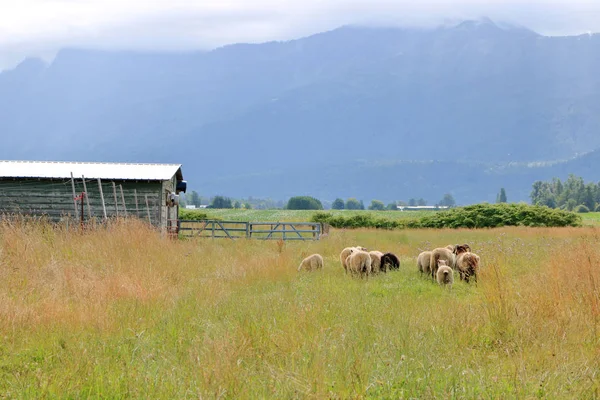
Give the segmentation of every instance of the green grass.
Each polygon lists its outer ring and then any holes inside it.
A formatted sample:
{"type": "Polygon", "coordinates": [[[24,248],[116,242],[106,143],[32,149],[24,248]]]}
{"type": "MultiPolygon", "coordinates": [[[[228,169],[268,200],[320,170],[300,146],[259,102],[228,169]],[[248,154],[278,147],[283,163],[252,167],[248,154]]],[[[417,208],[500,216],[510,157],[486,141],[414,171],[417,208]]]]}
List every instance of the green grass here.
{"type": "Polygon", "coordinates": [[[600,212],[591,212],[589,213],[584,213],[578,214],[582,217],[584,226],[585,225],[591,225],[596,226],[600,225],[600,212]]]}
{"type": "Polygon", "coordinates": [[[44,225],[0,224],[0,393],[6,398],[340,398],[596,398],[599,387],[600,315],[600,236],[595,228],[459,230],[333,231],[325,241],[300,243],[212,240],[169,241],[138,223],[118,224],[82,235],[49,228],[44,225]],[[457,282],[452,290],[445,290],[418,275],[415,259],[421,249],[467,242],[482,258],[483,266],[478,286],[457,282]],[[356,244],[398,254],[402,263],[400,271],[361,280],[344,275],[337,256],[343,247],[356,244]],[[302,258],[317,251],[326,259],[323,271],[297,273],[296,268],[302,258]]]}
{"type": "MultiPolygon", "coordinates": [[[[208,218],[217,218],[223,220],[250,222],[248,221],[256,222],[308,222],[317,211],[311,210],[261,210],[227,209],[203,209],[195,211],[207,214],[208,218]]],[[[396,220],[418,218],[435,212],[437,211],[382,211],[360,210],[356,211],[352,210],[326,210],[335,215],[351,216],[362,214],[367,214],[386,219],[396,220]]],[[[186,210],[187,213],[195,210],[186,210]]]]}

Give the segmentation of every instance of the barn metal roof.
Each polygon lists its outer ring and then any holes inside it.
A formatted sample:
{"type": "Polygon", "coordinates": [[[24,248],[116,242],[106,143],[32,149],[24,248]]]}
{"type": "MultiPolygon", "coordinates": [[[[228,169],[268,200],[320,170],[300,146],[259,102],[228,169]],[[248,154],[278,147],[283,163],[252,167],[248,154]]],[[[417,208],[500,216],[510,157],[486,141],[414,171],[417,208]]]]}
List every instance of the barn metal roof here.
{"type": "Polygon", "coordinates": [[[0,160],[0,178],[42,178],[65,179],[70,178],[72,173],[74,177],[80,178],[82,175],[91,179],[138,180],[169,180],[176,175],[178,181],[183,179],[180,164],[154,164],[132,163],[113,163],[79,162],[33,161],[8,161],[0,160]]]}

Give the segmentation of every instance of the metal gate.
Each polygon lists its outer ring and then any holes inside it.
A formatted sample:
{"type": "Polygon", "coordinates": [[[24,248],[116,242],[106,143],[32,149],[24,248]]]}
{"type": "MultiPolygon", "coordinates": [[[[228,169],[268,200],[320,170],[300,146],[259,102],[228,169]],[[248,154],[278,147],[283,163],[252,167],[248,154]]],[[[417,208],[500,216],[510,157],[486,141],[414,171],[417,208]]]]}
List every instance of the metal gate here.
{"type": "Polygon", "coordinates": [[[230,221],[208,220],[195,221],[187,220],[177,220],[177,232],[180,237],[226,238],[231,239],[237,239],[242,238],[264,240],[319,240],[321,236],[322,231],[320,223],[303,222],[250,222],[230,221]]]}

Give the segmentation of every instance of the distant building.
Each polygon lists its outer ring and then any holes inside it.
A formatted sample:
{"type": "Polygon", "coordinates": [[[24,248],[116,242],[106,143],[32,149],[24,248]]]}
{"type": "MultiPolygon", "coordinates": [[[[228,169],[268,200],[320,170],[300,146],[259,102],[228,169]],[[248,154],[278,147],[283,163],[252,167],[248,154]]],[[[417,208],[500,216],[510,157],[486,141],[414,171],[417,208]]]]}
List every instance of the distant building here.
{"type": "Polygon", "coordinates": [[[196,209],[196,206],[194,205],[186,205],[185,208],[188,209],[196,209]]]}
{"type": "Polygon", "coordinates": [[[397,209],[401,211],[413,211],[432,210],[438,210],[447,209],[450,207],[446,206],[397,206],[397,209]]]}
{"type": "Polygon", "coordinates": [[[76,197],[85,191],[89,201],[89,211],[85,201],[83,215],[86,220],[90,217],[103,218],[105,209],[107,217],[118,216],[136,216],[143,219],[149,219],[152,224],[161,227],[166,227],[169,220],[177,219],[178,211],[178,193],[187,191],[180,164],[149,164],[27,161],[0,161],[0,214],[19,214],[39,216],[46,216],[56,221],[66,216],[80,216],[81,208],[75,209],[73,190],[74,183],[76,197]],[[99,179],[101,184],[104,201],[104,209],[100,193],[99,179]],[[85,189],[82,177],[85,177],[85,189]]]}

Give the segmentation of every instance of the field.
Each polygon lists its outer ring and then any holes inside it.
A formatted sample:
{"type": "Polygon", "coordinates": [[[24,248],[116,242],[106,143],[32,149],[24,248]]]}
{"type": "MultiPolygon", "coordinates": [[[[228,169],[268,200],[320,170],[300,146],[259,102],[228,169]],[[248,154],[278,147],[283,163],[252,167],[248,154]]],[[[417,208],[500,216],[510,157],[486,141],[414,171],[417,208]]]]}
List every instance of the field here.
{"type": "MultiPolygon", "coordinates": [[[[267,222],[271,221],[302,222],[310,221],[311,217],[317,211],[299,210],[255,210],[233,209],[204,209],[200,210],[185,210],[188,212],[198,212],[207,214],[208,218],[217,218],[222,220],[241,221],[267,222]]],[[[419,218],[439,211],[406,211],[402,212],[398,211],[344,210],[327,210],[326,212],[336,215],[353,216],[351,215],[367,214],[386,219],[395,220],[419,218]]],[[[583,220],[583,225],[600,226],[600,212],[595,213],[584,213],[580,214],[583,220]]]]}
{"type": "MultiPolygon", "coordinates": [[[[316,211],[312,210],[283,210],[279,209],[267,210],[223,209],[202,209],[200,210],[185,210],[188,212],[192,211],[207,214],[208,218],[217,218],[222,220],[235,221],[270,222],[270,221],[293,222],[308,222],[316,211]]],[[[391,219],[405,219],[418,218],[436,211],[382,211],[360,210],[327,210],[326,212],[336,215],[350,216],[362,214],[369,214],[377,217],[391,219]]]]}
{"type": "Polygon", "coordinates": [[[0,222],[0,396],[15,398],[311,398],[597,398],[600,382],[600,231],[595,228],[513,228],[473,231],[469,230],[333,231],[327,239],[316,242],[296,243],[213,240],[168,241],[142,223],[131,221],[79,235],[39,223],[0,222]],[[414,259],[421,249],[466,242],[482,257],[483,267],[478,286],[457,282],[452,290],[444,290],[418,274],[414,259]],[[342,247],[357,244],[401,255],[401,271],[363,280],[346,277],[337,258],[342,247]],[[326,265],[322,271],[297,273],[296,268],[302,257],[316,251],[324,256],[326,265]]]}

